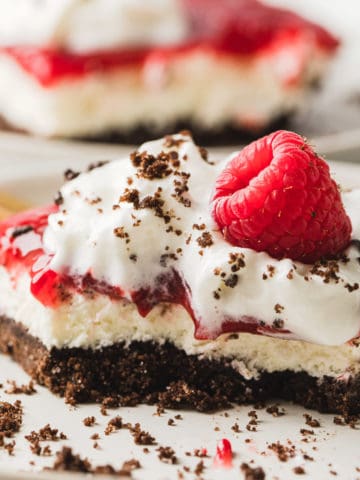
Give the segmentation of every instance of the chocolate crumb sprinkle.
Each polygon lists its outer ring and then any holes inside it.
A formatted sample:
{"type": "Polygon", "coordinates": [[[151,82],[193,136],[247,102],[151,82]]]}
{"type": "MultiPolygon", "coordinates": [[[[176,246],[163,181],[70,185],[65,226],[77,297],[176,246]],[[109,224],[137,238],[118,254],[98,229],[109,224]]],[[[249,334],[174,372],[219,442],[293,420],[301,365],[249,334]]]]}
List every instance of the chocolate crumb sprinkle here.
{"type": "Polygon", "coordinates": [[[74,179],[80,175],[80,172],[73,171],[72,169],[66,169],[64,173],[64,177],[65,181],[70,181],[74,179]]]}
{"type": "Polygon", "coordinates": [[[302,475],[306,473],[303,467],[299,466],[293,468],[294,473],[298,475],[302,475]]]}
{"type": "Polygon", "coordinates": [[[225,286],[229,287],[230,288],[235,288],[235,287],[238,283],[238,275],[236,274],[232,274],[228,276],[224,281],[225,286]]]}
{"type": "Polygon", "coordinates": [[[96,422],[96,420],[94,416],[89,416],[83,419],[83,424],[87,427],[92,427],[96,422]]]}
{"type": "Polygon", "coordinates": [[[25,384],[21,385],[17,385],[17,383],[13,380],[6,380],[9,385],[9,386],[5,391],[5,393],[10,394],[19,394],[32,395],[37,392],[34,386],[34,382],[31,380],[26,386],[25,384]]]}
{"type": "Polygon", "coordinates": [[[175,452],[172,448],[168,446],[166,447],[161,446],[156,450],[159,452],[158,457],[162,462],[172,464],[177,464],[178,461],[175,452]]]}
{"type": "Polygon", "coordinates": [[[204,248],[212,246],[214,242],[212,236],[210,232],[203,232],[196,240],[200,247],[204,248]]]}
{"type": "Polygon", "coordinates": [[[115,431],[121,429],[123,426],[122,418],[120,416],[116,416],[110,420],[109,421],[104,431],[105,435],[109,435],[115,431]]]}
{"type": "Polygon", "coordinates": [[[284,307],[278,303],[276,303],[274,307],[275,312],[278,314],[282,313],[284,309],[284,307]]]}
{"type": "Polygon", "coordinates": [[[21,401],[17,400],[14,403],[14,404],[7,402],[0,401],[0,446],[4,446],[2,444],[4,437],[11,437],[15,433],[19,431],[22,424],[22,417],[23,413],[21,401]]]}
{"type": "Polygon", "coordinates": [[[63,204],[64,203],[64,199],[61,192],[59,191],[58,191],[55,196],[54,201],[55,205],[59,206],[63,204]]]}
{"type": "Polygon", "coordinates": [[[280,330],[284,328],[284,320],[278,318],[273,321],[272,326],[275,329],[280,329],[280,330]]]}
{"type": "Polygon", "coordinates": [[[109,162],[109,160],[101,160],[99,161],[90,163],[87,168],[87,172],[89,172],[95,169],[100,168],[108,164],[109,162]]]}
{"type": "Polygon", "coordinates": [[[243,462],[240,467],[240,468],[244,475],[244,480],[265,480],[265,474],[264,470],[260,467],[252,467],[247,463],[243,462]]]}
{"type": "Polygon", "coordinates": [[[305,419],[305,423],[309,426],[313,428],[317,428],[320,427],[320,423],[317,419],[313,418],[310,414],[306,413],[304,413],[303,416],[305,419]]]}
{"type": "Polygon", "coordinates": [[[165,178],[171,174],[173,170],[179,168],[180,164],[177,153],[176,155],[162,151],[156,156],[150,154],[146,151],[140,152],[136,151],[130,154],[130,159],[133,165],[137,170],[138,176],[149,180],[165,178]]]}
{"type": "Polygon", "coordinates": [[[270,414],[274,417],[279,417],[285,415],[285,410],[277,405],[275,404],[276,405],[272,405],[266,408],[266,412],[270,414]]]}

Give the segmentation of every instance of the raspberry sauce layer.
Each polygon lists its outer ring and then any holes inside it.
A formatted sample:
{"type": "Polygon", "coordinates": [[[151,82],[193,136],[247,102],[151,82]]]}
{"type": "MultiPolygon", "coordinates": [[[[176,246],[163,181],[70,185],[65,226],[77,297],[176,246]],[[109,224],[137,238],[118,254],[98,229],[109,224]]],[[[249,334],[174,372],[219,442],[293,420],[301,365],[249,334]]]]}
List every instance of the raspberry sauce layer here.
{"type": "Polygon", "coordinates": [[[156,61],[168,62],[180,56],[192,54],[198,51],[237,59],[248,60],[256,57],[276,55],[277,52],[286,51],[287,45],[299,44],[298,53],[300,57],[310,48],[316,48],[326,53],[332,53],[338,45],[338,40],[323,28],[289,11],[264,5],[255,0],[227,0],[220,2],[216,0],[182,0],[189,27],[188,35],[181,44],[170,46],[149,47],[145,45],[141,48],[125,47],[118,49],[81,54],[77,54],[60,49],[55,49],[46,46],[42,48],[23,45],[0,48],[0,51],[14,58],[23,69],[45,87],[49,87],[67,77],[80,78],[92,72],[105,72],[132,66],[140,68],[149,62],[156,61]]]}
{"type": "MultiPolygon", "coordinates": [[[[32,210],[16,215],[9,220],[0,224],[0,235],[2,239],[0,246],[0,264],[6,268],[12,277],[13,282],[16,289],[17,276],[22,275],[25,271],[31,276],[31,294],[46,307],[54,309],[69,301],[74,293],[80,294],[87,298],[92,299],[97,295],[104,295],[115,301],[124,299],[124,292],[121,287],[109,285],[104,281],[95,279],[90,271],[83,276],[56,272],[48,266],[53,255],[46,252],[43,247],[43,234],[48,224],[48,216],[58,211],[58,207],[53,204],[48,206],[32,210]]],[[[170,272],[156,278],[154,284],[131,292],[131,300],[135,304],[140,315],[145,318],[152,309],[161,303],[173,303],[183,306],[194,321],[196,339],[205,340],[212,337],[202,331],[201,323],[194,313],[191,306],[191,293],[175,269],[170,272]]],[[[244,318],[236,321],[224,319],[221,330],[217,334],[236,332],[244,332],[262,334],[274,334],[280,331],[260,324],[257,320],[250,318],[244,318]]],[[[290,333],[285,330],[280,330],[283,334],[290,333]]]]}

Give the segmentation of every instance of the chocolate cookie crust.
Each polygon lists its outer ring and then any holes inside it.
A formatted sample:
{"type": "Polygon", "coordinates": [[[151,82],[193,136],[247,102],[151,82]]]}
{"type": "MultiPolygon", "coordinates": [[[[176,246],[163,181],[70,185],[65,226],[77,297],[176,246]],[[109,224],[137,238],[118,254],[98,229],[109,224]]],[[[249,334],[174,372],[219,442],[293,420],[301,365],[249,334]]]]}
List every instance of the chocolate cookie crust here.
{"type": "Polygon", "coordinates": [[[48,350],[39,340],[30,335],[22,325],[2,316],[0,320],[0,351],[11,355],[36,381],[48,388],[54,393],[65,397],[66,401],[71,403],[92,401],[99,402],[112,398],[115,404],[124,405],[135,405],[139,403],[158,403],[164,407],[173,408],[189,407],[201,411],[210,411],[226,407],[233,403],[237,404],[252,403],[274,399],[285,399],[318,411],[349,415],[360,414],[360,374],[345,381],[325,376],[320,379],[311,376],[304,372],[299,373],[288,371],[270,373],[264,372],[257,379],[247,380],[231,367],[231,359],[215,360],[201,358],[195,355],[188,355],[168,342],[162,345],[152,342],[133,342],[127,347],[120,343],[98,350],[74,348],[52,349],[48,350]]]}
{"type": "MultiPolygon", "coordinates": [[[[235,145],[239,146],[242,143],[247,143],[271,132],[275,130],[289,128],[292,114],[282,115],[275,119],[266,127],[253,130],[237,127],[231,124],[225,124],[217,129],[204,129],[195,124],[191,120],[178,122],[161,129],[152,127],[147,125],[141,125],[130,130],[121,132],[116,130],[110,130],[96,134],[77,137],[71,137],[74,140],[86,141],[96,143],[124,144],[135,145],[140,144],[152,138],[157,138],[183,130],[190,130],[196,143],[200,145],[209,146],[228,146],[235,145]]],[[[4,118],[0,116],[0,130],[26,134],[27,132],[8,123],[4,118]]]]}

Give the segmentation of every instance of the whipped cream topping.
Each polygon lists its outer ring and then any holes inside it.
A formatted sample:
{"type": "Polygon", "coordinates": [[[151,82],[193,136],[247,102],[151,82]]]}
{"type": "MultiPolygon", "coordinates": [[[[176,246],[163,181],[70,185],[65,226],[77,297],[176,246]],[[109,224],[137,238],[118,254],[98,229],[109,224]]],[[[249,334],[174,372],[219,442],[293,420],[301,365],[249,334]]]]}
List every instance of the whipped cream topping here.
{"type": "Polygon", "coordinates": [[[1,15],[0,20],[0,46],[29,45],[44,47],[61,47],[77,53],[84,53],[97,50],[157,45],[178,43],[186,37],[187,29],[187,22],[181,4],[178,0],[153,0],[149,1],[137,0],[70,0],[55,1],[51,0],[16,0],[12,1],[0,0],[1,15]]]}
{"type": "MultiPolygon", "coordinates": [[[[235,329],[241,321],[241,330],[294,339],[299,339],[323,345],[340,345],[357,336],[360,329],[360,291],[358,285],[360,278],[359,250],[355,243],[348,248],[345,261],[331,262],[327,265],[306,265],[286,259],[278,261],[266,254],[230,245],[218,230],[210,215],[209,200],[218,172],[224,167],[226,160],[213,165],[209,163],[203,150],[198,148],[188,135],[178,135],[144,144],[132,157],[113,162],[81,175],[64,185],[61,191],[63,201],[59,212],[51,215],[43,238],[45,249],[52,257],[46,268],[75,277],[90,273],[98,281],[120,288],[124,297],[131,301],[135,292],[142,291],[150,302],[153,297],[167,295],[169,289],[184,286],[196,324],[196,337],[201,338],[214,338],[221,333],[235,329]]],[[[343,194],[344,202],[353,224],[353,238],[360,238],[360,223],[358,217],[360,190],[343,194]]]]}

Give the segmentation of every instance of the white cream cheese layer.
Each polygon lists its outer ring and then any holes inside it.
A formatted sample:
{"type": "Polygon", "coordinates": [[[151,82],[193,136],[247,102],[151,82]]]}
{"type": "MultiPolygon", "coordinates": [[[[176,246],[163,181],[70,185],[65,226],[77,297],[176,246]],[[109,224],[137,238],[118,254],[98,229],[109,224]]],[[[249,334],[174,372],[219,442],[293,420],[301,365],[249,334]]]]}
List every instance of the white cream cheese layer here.
{"type": "Polygon", "coordinates": [[[5,46],[30,45],[41,47],[51,47],[64,48],[77,53],[85,53],[93,51],[156,45],[170,45],[183,41],[187,33],[187,23],[181,4],[178,0],[62,0],[0,0],[0,45],[5,46]]]}
{"type": "MultiPolygon", "coordinates": [[[[188,136],[175,136],[175,146],[168,146],[164,139],[144,144],[139,151],[156,156],[163,152],[175,152],[180,164],[165,178],[152,180],[142,177],[129,159],[115,161],[91,172],[83,174],[66,184],[61,191],[64,201],[58,213],[50,215],[44,238],[45,250],[54,255],[48,268],[60,273],[65,272],[75,276],[91,272],[94,278],[114,286],[120,286],[126,298],[131,299],[131,293],[142,288],[153,288],[158,277],[176,270],[190,293],[191,305],[200,324],[198,334],[213,337],[220,333],[223,320],[255,319],[270,327],[279,322],[290,334],[280,332],[276,335],[299,339],[322,345],[341,345],[359,335],[360,326],[360,289],[353,288],[360,280],[359,250],[354,244],[347,249],[348,262],[338,262],[338,280],[325,282],[321,272],[313,271],[313,266],[285,259],[278,262],[267,254],[233,246],[226,241],[216,227],[210,215],[209,200],[216,177],[226,162],[211,166],[201,156],[198,148],[188,136]],[[171,218],[167,223],[153,208],[135,208],[125,195],[130,190],[138,191],[139,202],[157,196],[163,203],[160,209],[171,218]],[[177,182],[185,180],[186,189],[181,202],[176,194],[177,182]],[[207,246],[202,242],[204,233],[210,235],[212,244],[207,246]],[[240,258],[240,267],[233,269],[237,262],[240,258]],[[233,277],[236,271],[236,283],[233,277]]],[[[345,205],[352,218],[354,238],[360,238],[359,218],[360,190],[343,194],[345,205]]]]}
{"type": "Polygon", "coordinates": [[[212,52],[199,49],[173,58],[151,57],[142,66],[124,67],[107,72],[89,74],[79,78],[68,77],[51,86],[44,87],[33,77],[26,73],[14,59],[4,54],[0,56],[0,115],[4,116],[10,124],[34,133],[47,136],[82,136],[93,135],[114,131],[125,133],[141,125],[150,127],[154,132],[167,130],[180,121],[191,122],[200,129],[216,131],[229,124],[240,127],[261,128],[271,121],[296,109],[305,101],[311,80],[320,77],[328,61],[319,53],[312,58],[300,81],[296,85],[284,86],[281,51],[277,58],[267,56],[248,61],[235,60],[227,57],[220,57],[212,52]]]}
{"type": "Polygon", "coordinates": [[[281,339],[244,333],[233,335],[225,334],[212,341],[200,341],[195,339],[192,319],[181,306],[164,304],[154,308],[150,314],[144,318],[139,315],[134,304],[125,301],[113,302],[106,296],[99,296],[93,300],[85,299],[80,295],[75,295],[72,303],[55,310],[44,307],[30,293],[30,278],[26,272],[18,279],[16,290],[6,269],[0,266],[0,281],[1,313],[21,323],[27,327],[30,334],[40,339],[47,348],[58,347],[100,348],[119,342],[131,343],[131,341],[153,341],[160,344],[169,341],[189,355],[199,355],[204,358],[219,359],[227,358],[233,367],[246,378],[255,378],[263,371],[271,372],[289,370],[297,372],[303,371],[312,376],[321,377],[325,375],[344,378],[360,371],[360,347],[355,345],[325,346],[301,341],[281,339]]]}

